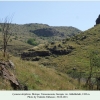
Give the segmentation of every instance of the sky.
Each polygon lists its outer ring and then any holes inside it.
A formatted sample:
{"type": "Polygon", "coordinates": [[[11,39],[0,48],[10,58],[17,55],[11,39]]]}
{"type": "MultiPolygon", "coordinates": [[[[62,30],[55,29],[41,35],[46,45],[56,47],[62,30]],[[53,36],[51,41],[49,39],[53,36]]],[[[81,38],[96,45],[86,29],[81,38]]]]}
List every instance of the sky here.
{"type": "Polygon", "coordinates": [[[95,21],[98,16],[99,16],[100,12],[100,1],[0,1],[0,19],[4,19],[7,16],[9,16],[9,18],[13,15],[12,23],[20,24],[37,23],[47,24],[51,26],[70,26],[75,27],[83,31],[87,30],[95,25],[95,21]]]}

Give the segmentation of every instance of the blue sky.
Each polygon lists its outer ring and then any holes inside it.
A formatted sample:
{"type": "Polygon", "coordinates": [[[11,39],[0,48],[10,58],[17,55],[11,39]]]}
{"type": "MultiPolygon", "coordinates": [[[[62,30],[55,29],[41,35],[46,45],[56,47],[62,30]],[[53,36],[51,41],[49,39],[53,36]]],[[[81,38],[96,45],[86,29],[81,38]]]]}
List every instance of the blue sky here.
{"type": "Polygon", "coordinates": [[[40,23],[47,24],[51,26],[72,26],[84,31],[94,26],[95,25],[95,21],[98,16],[100,13],[100,1],[7,1],[9,2],[4,1],[0,1],[0,19],[5,18],[7,16],[11,17],[14,12],[14,14],[13,18],[12,23],[20,24],[33,23],[40,23]]]}

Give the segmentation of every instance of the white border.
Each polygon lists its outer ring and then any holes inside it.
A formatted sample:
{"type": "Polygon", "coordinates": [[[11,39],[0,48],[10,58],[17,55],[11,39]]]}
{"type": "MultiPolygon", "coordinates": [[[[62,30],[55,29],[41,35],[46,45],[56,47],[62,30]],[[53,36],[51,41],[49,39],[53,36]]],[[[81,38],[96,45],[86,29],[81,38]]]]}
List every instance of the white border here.
{"type": "MultiPolygon", "coordinates": [[[[0,99],[3,100],[100,100],[100,91],[73,91],[75,90],[71,91],[6,91],[2,90],[4,91],[0,91],[0,99]],[[13,95],[16,93],[23,94],[27,93],[25,94],[39,93],[37,94],[46,93],[55,93],[53,94],[59,93],[68,94],[68,97],[67,95],[66,98],[30,98],[26,97],[29,95],[13,95]],[[82,95],[69,95],[71,93],[74,94],[80,93],[82,95]]],[[[100,1],[100,0],[28,0],[31,1],[100,1]]],[[[29,1],[27,0],[0,0],[0,1],[4,2],[2,1],[29,1]]],[[[46,96],[45,94],[44,96],[46,96]]]]}
{"type": "Polygon", "coordinates": [[[5,100],[100,100],[100,92],[98,91],[0,91],[0,99],[5,100]]]}

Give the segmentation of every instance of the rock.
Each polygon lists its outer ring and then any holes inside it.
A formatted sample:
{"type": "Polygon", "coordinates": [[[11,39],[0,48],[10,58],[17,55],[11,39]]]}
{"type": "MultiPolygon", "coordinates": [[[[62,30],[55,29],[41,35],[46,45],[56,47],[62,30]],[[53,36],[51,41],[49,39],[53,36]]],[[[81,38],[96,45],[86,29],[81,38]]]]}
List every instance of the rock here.
{"type": "Polygon", "coordinates": [[[50,37],[59,35],[63,37],[64,37],[64,33],[62,33],[53,28],[42,28],[44,29],[39,29],[32,31],[34,30],[31,30],[29,31],[37,35],[38,36],[46,37],[50,37]]]}
{"type": "Polygon", "coordinates": [[[22,88],[24,88],[24,90],[28,90],[28,87],[26,85],[22,88]]]}
{"type": "Polygon", "coordinates": [[[69,49],[65,49],[67,50],[63,49],[55,49],[53,50],[52,48],[51,52],[54,54],[59,55],[64,55],[68,54],[73,50],[69,49]]]}
{"type": "Polygon", "coordinates": [[[34,49],[34,48],[22,53],[21,56],[22,59],[25,60],[29,60],[27,61],[31,60],[34,61],[38,61],[43,57],[49,56],[52,55],[65,55],[71,53],[74,48],[74,47],[69,45],[65,46],[61,45],[62,44],[53,45],[51,44],[50,46],[46,46],[48,45],[44,46],[45,48],[42,47],[37,49],[38,50],[34,49]]]}
{"type": "Polygon", "coordinates": [[[64,48],[63,47],[58,45],[58,46],[59,47],[55,46],[52,48],[48,48],[52,54],[59,55],[65,55],[71,53],[74,48],[71,46],[66,46],[68,47],[64,48]]]}
{"type": "Polygon", "coordinates": [[[13,88],[14,90],[15,88],[15,90],[20,88],[20,85],[17,79],[13,73],[9,71],[6,67],[6,64],[2,63],[0,63],[0,74],[1,72],[0,77],[1,75],[4,79],[8,80],[13,88]]]}
{"type": "Polygon", "coordinates": [[[43,57],[51,55],[49,54],[51,53],[47,50],[35,50],[37,51],[24,52],[21,54],[21,58],[30,57],[42,56],[43,57]]]}
{"type": "Polygon", "coordinates": [[[34,57],[33,59],[32,57],[32,61],[38,61],[42,58],[38,57],[34,57]]]}
{"type": "Polygon", "coordinates": [[[11,69],[15,69],[15,67],[14,63],[10,60],[8,61],[8,65],[9,65],[11,69]]]}
{"type": "Polygon", "coordinates": [[[15,69],[15,67],[14,63],[10,60],[6,61],[7,62],[0,61],[0,65],[4,65],[6,67],[11,69],[15,69]]]}
{"type": "Polygon", "coordinates": [[[0,77],[1,77],[5,80],[9,82],[11,86],[14,90],[28,90],[28,87],[26,86],[21,85],[16,77],[13,73],[12,70],[9,69],[11,65],[12,68],[12,65],[14,69],[14,63],[10,60],[8,61],[0,61],[0,77]]]}
{"type": "Polygon", "coordinates": [[[100,14],[96,20],[96,25],[99,24],[100,24],[100,14]]]}

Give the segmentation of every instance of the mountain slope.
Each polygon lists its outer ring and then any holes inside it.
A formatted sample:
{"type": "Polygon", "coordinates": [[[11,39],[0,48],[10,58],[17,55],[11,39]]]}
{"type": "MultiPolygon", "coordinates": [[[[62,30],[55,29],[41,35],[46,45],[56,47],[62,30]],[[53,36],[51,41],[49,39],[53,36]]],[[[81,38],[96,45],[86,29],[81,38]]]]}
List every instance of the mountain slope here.
{"type": "MultiPolygon", "coordinates": [[[[81,30],[77,29],[78,28],[63,26],[65,27],[61,26],[57,27],[53,26],[50,26],[45,24],[31,23],[29,24],[20,25],[16,24],[12,24],[12,31],[17,34],[23,33],[23,34],[27,33],[31,33],[31,31],[34,35],[34,32],[33,31],[41,29],[51,29],[51,30],[55,29],[55,31],[58,31],[58,34],[56,34],[56,36],[59,35],[59,33],[61,33],[67,36],[67,35],[71,35],[69,36],[77,34],[81,32],[81,30]]],[[[38,35],[39,37],[39,34],[38,35]]],[[[41,36],[42,36],[42,35],[41,34],[41,36]]]]}
{"type": "MultiPolygon", "coordinates": [[[[73,78],[68,77],[67,75],[56,70],[51,68],[47,68],[41,65],[40,65],[36,62],[28,61],[24,61],[22,60],[18,57],[12,57],[14,56],[10,57],[10,59],[14,64],[15,66],[15,70],[12,70],[11,68],[10,72],[14,72],[13,73],[17,78],[20,84],[26,86],[27,86],[28,90],[70,90],[79,89],[77,81],[72,79],[73,78]]],[[[12,86],[10,85],[9,81],[8,81],[1,76],[1,73],[0,76],[0,90],[13,90],[12,86]]],[[[2,56],[2,52],[0,52],[0,59],[2,59],[3,60],[2,56]]]]}
{"type": "MultiPolygon", "coordinates": [[[[53,49],[56,53],[51,52],[50,54],[46,56],[42,56],[42,57],[38,55],[37,56],[32,56],[33,58],[36,57],[37,61],[38,64],[41,65],[45,66],[47,68],[52,68],[56,70],[66,74],[74,79],[80,80],[81,88],[85,86],[86,82],[90,74],[91,62],[90,58],[93,62],[94,60],[95,65],[91,65],[93,66],[92,73],[93,76],[92,77],[93,80],[92,81],[93,89],[96,89],[96,78],[100,77],[100,71],[99,62],[97,63],[98,60],[100,60],[100,29],[100,25],[96,25],[96,26],[91,28],[86,31],[85,31],[80,34],[74,36],[68,39],[62,41],[49,43],[50,44],[38,46],[34,48],[28,50],[27,52],[28,56],[30,53],[39,51],[40,52],[46,52],[53,49]],[[69,49],[69,46],[73,48],[71,52],[65,54],[61,51],[69,49]],[[95,58],[92,59],[92,57],[97,57],[95,58]],[[95,61],[94,59],[99,59],[95,61]],[[93,53],[92,56],[91,55],[91,53],[93,53]],[[97,66],[98,63],[98,68],[97,66]]],[[[90,88],[86,88],[86,86],[85,89],[89,89],[90,88]]],[[[31,60],[31,58],[27,60],[31,60]]]]}
{"type": "MultiPolygon", "coordinates": [[[[8,45],[9,43],[8,48],[8,52],[10,52],[15,55],[19,55],[17,54],[20,53],[24,51],[26,49],[28,49],[32,47],[33,45],[28,44],[27,41],[30,39],[36,40],[34,41],[38,44],[43,44],[41,43],[45,44],[49,42],[56,41],[57,41],[67,38],[65,37],[69,37],[69,35],[72,36],[76,34],[79,34],[81,31],[73,27],[53,27],[45,24],[31,23],[29,24],[20,25],[16,24],[11,24],[11,29],[12,35],[10,39],[8,45]]],[[[2,44],[3,46],[2,33],[0,33],[0,47],[3,47],[2,44]]]]}

